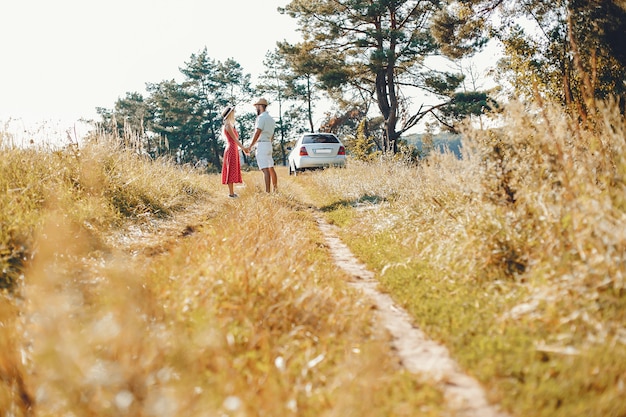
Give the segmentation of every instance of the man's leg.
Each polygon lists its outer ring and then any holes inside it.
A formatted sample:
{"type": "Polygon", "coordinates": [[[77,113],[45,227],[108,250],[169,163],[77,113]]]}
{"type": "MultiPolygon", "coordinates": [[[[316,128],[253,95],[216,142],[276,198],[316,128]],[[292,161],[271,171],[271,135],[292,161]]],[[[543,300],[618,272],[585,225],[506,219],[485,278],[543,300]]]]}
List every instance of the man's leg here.
{"type": "Polygon", "coordinates": [[[265,184],[266,192],[270,193],[270,183],[271,185],[270,169],[268,168],[264,168],[262,169],[264,176],[264,180],[265,184]]]}
{"type": "Polygon", "coordinates": [[[277,191],[277,175],[275,170],[274,167],[270,167],[269,171],[272,184],[275,192],[277,191]]]}

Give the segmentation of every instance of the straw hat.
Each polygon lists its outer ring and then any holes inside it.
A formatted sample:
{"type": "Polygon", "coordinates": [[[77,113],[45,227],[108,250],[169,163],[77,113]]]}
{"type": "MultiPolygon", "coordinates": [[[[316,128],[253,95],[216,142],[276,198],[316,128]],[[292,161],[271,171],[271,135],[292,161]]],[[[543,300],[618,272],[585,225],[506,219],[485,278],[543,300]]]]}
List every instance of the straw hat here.
{"type": "Polygon", "coordinates": [[[268,101],[264,98],[260,98],[253,104],[256,105],[261,105],[268,106],[268,101]]]}
{"type": "Polygon", "coordinates": [[[230,113],[234,110],[234,106],[227,106],[222,112],[222,117],[223,119],[227,118],[230,113]]]}

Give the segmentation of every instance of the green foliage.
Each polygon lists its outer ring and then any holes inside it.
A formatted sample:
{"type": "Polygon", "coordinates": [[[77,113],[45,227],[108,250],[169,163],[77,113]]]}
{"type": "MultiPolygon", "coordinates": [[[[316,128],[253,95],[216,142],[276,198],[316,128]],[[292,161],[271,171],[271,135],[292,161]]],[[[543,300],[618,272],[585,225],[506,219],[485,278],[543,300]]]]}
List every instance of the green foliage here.
{"type": "Polygon", "coordinates": [[[316,81],[314,67],[320,65],[310,53],[310,43],[298,46],[292,46],[285,42],[278,42],[276,51],[268,57],[271,57],[266,64],[267,69],[264,78],[269,81],[269,85],[260,87],[262,91],[266,91],[273,95],[277,94],[282,98],[295,100],[303,105],[292,105],[292,114],[287,124],[297,126],[301,120],[308,120],[309,132],[314,132],[313,115],[316,93],[319,88],[316,81]],[[302,106],[306,107],[306,112],[302,113],[302,106]]]}
{"type": "Polygon", "coordinates": [[[169,80],[154,84],[147,84],[147,89],[150,95],[149,100],[154,110],[154,117],[152,123],[154,133],[167,138],[169,155],[182,154],[179,162],[189,162],[189,152],[199,137],[199,121],[197,117],[193,117],[192,96],[185,88],[174,80],[169,80]]]}
{"type": "Polygon", "coordinates": [[[473,54],[477,50],[479,50],[487,44],[489,40],[489,36],[485,33],[482,19],[473,15],[471,8],[472,2],[463,1],[456,4],[456,13],[452,13],[453,8],[447,8],[440,11],[435,17],[433,24],[433,35],[440,43],[442,52],[448,56],[458,59],[464,56],[473,54]]]}
{"type": "Polygon", "coordinates": [[[431,74],[424,75],[424,85],[429,91],[433,91],[442,96],[450,96],[461,85],[463,78],[460,74],[442,73],[435,73],[431,74]]]}
{"type": "MultiPolygon", "coordinates": [[[[127,93],[125,99],[119,99],[115,104],[114,110],[98,109],[104,130],[118,135],[121,143],[126,145],[130,136],[135,142],[134,147],[139,148],[150,156],[169,155],[178,163],[187,163],[220,169],[223,144],[220,137],[222,121],[220,116],[223,108],[229,104],[236,104],[251,96],[250,75],[244,74],[240,65],[231,58],[222,63],[209,57],[206,47],[198,53],[191,55],[189,60],[180,70],[184,77],[184,81],[168,80],[155,83],[146,83],[149,96],[145,98],[136,93],[127,93]]],[[[251,127],[249,119],[240,118],[242,140],[251,127]]]]}
{"type": "Polygon", "coordinates": [[[370,161],[378,157],[380,153],[376,149],[376,145],[373,139],[369,134],[367,119],[362,119],[358,126],[356,136],[355,138],[346,140],[346,145],[351,156],[356,159],[362,161],[370,161]]]}
{"type": "Polygon", "coordinates": [[[424,115],[436,110],[436,106],[413,113],[402,99],[404,88],[418,88],[433,93],[442,100],[447,100],[447,95],[459,85],[461,79],[453,74],[435,71],[424,64],[424,58],[439,51],[430,33],[430,21],[441,5],[437,2],[424,2],[402,1],[373,3],[369,1],[322,1],[308,2],[293,0],[282,11],[299,20],[306,41],[293,49],[308,51],[311,71],[320,79],[327,90],[336,93],[340,91],[345,95],[368,97],[374,96],[384,123],[382,151],[396,151],[396,139],[405,131],[416,125],[424,115]],[[400,119],[399,114],[408,114],[400,119]]]}
{"type": "Polygon", "coordinates": [[[145,148],[147,153],[155,157],[167,150],[163,145],[163,142],[155,141],[146,133],[151,130],[151,124],[154,117],[153,108],[149,105],[141,94],[135,92],[131,93],[126,93],[125,97],[117,100],[113,110],[109,110],[104,108],[97,108],[98,114],[103,118],[99,128],[105,132],[116,135],[122,143],[126,142],[130,146],[134,140],[145,148]]]}
{"type": "Polygon", "coordinates": [[[287,165],[287,143],[291,142],[299,134],[304,130],[305,120],[309,120],[310,131],[314,131],[312,111],[314,107],[313,98],[313,88],[310,81],[310,75],[306,73],[302,74],[296,73],[294,69],[289,66],[288,61],[289,57],[285,54],[281,54],[278,50],[267,54],[264,63],[265,69],[256,88],[257,93],[268,98],[277,104],[272,108],[279,113],[274,115],[277,119],[275,135],[279,142],[277,160],[282,161],[282,165],[287,165]],[[299,100],[307,107],[308,112],[302,112],[302,105],[299,100]]]}
{"type": "Polygon", "coordinates": [[[458,92],[453,95],[453,104],[455,108],[453,111],[447,109],[441,110],[445,113],[449,112],[459,119],[462,119],[471,115],[480,115],[492,110],[496,109],[500,106],[484,92],[458,92]]]}
{"type": "Polygon", "coordinates": [[[592,116],[596,111],[594,101],[598,99],[604,100],[614,95],[623,97],[626,93],[623,81],[626,75],[626,55],[623,42],[619,41],[626,28],[626,7],[615,0],[591,1],[560,1],[549,3],[537,0],[528,2],[521,8],[516,1],[473,0],[469,1],[456,1],[436,18],[435,35],[444,45],[444,51],[455,57],[465,54],[470,54],[481,47],[488,38],[498,39],[505,47],[505,55],[499,64],[499,81],[509,84],[511,95],[519,99],[528,99],[537,95],[565,105],[582,119],[592,116]]]}

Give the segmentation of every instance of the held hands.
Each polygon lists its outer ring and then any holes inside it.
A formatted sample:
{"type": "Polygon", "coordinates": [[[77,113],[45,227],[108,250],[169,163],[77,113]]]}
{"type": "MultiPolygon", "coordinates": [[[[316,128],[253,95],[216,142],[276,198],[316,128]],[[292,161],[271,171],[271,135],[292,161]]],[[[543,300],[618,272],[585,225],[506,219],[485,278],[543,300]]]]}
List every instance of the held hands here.
{"type": "Polygon", "coordinates": [[[249,156],[254,145],[254,143],[250,143],[249,146],[243,148],[243,152],[247,155],[249,156]]]}

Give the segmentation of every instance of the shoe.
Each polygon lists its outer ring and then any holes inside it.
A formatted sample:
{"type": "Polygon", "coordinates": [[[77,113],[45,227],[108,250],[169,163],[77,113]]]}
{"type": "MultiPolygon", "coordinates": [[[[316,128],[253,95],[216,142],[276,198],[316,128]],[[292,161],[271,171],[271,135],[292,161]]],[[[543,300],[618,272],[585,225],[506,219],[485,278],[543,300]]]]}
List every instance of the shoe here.
{"type": "Polygon", "coordinates": [[[236,194],[229,194],[229,197],[232,198],[236,198],[239,196],[236,194]]]}

